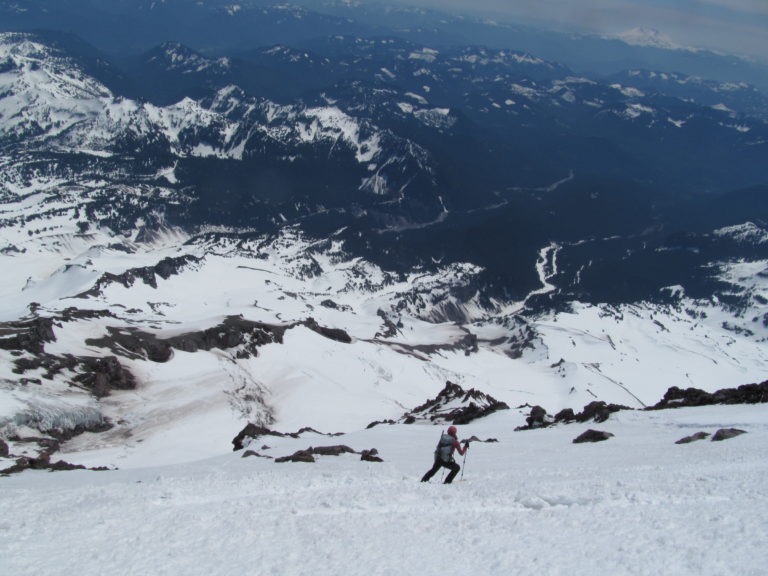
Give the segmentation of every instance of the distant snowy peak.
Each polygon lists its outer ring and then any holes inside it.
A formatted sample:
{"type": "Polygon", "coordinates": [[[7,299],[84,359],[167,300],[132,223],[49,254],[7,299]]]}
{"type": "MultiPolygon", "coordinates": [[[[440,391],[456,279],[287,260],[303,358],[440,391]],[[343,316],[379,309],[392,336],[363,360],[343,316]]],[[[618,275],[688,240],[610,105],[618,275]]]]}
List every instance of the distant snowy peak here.
{"type": "Polygon", "coordinates": [[[113,97],[109,89],[85,73],[77,62],[49,45],[38,42],[32,34],[2,33],[0,37],[0,136],[7,135],[18,138],[65,132],[85,115],[90,113],[94,102],[113,97]]]}
{"type": "Polygon", "coordinates": [[[721,237],[729,237],[737,241],[745,244],[760,245],[768,243],[768,230],[751,222],[747,222],[739,225],[721,228],[715,231],[714,234],[721,237]]]}
{"type": "Polygon", "coordinates": [[[675,43],[672,38],[653,28],[638,27],[616,34],[606,36],[606,38],[619,40],[630,45],[656,48],[668,50],[677,50],[696,51],[696,49],[688,47],[675,43]]]}
{"type": "MultiPolygon", "coordinates": [[[[28,35],[2,34],[0,41],[0,138],[33,138],[41,145],[108,155],[140,150],[142,140],[164,145],[168,154],[178,157],[215,157],[241,160],[247,154],[264,149],[265,144],[286,158],[296,157],[307,146],[323,146],[336,153],[351,154],[357,163],[369,165],[372,172],[381,176],[380,168],[410,163],[417,169],[427,169],[428,154],[418,146],[376,126],[371,120],[356,118],[333,104],[307,106],[302,103],[279,105],[265,99],[248,97],[241,89],[231,86],[222,89],[210,99],[198,100],[187,98],[168,106],[159,106],[114,96],[106,87],[87,75],[77,63],[28,35]]],[[[152,57],[184,73],[225,66],[224,60],[211,61],[179,44],[164,44],[152,57]]],[[[387,188],[382,178],[377,178],[375,187],[363,182],[360,186],[380,193],[387,188]]]]}
{"type": "Polygon", "coordinates": [[[211,59],[207,58],[188,47],[177,42],[169,42],[163,44],[149,54],[146,60],[150,63],[162,66],[169,70],[187,74],[206,72],[224,74],[230,69],[230,62],[228,58],[211,59]]]}

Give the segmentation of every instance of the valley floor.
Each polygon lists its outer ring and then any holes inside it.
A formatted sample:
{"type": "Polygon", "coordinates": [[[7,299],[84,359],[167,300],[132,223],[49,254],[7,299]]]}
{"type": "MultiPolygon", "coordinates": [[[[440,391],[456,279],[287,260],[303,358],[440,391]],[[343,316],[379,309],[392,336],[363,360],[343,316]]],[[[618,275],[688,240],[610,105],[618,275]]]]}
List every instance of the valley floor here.
{"type": "Polygon", "coordinates": [[[515,574],[757,576],[768,566],[768,483],[768,408],[759,406],[722,406],[653,412],[619,412],[602,424],[582,424],[513,433],[520,414],[505,411],[458,429],[461,437],[497,438],[499,443],[474,442],[467,456],[463,479],[450,486],[418,482],[431,460],[439,428],[421,425],[379,426],[333,438],[306,433],[300,439],[262,437],[249,447],[273,458],[312,446],[344,444],[358,450],[377,447],[384,463],[361,462],[358,455],[319,456],[316,463],[281,463],[236,452],[184,464],[96,472],[86,471],[58,472],[27,471],[0,480],[0,573],[7,575],[107,574],[176,575],[385,575],[515,574]],[[700,431],[711,433],[726,426],[748,432],[730,440],[676,445],[676,440],[700,431]],[[573,444],[571,440],[590,427],[614,433],[615,437],[597,444],[573,444]]]}

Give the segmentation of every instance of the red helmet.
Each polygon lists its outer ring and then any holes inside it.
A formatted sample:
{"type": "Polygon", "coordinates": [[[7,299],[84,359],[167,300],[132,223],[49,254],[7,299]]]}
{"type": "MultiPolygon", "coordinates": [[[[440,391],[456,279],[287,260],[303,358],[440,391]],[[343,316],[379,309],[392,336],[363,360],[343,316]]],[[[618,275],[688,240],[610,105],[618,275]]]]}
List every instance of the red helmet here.
{"type": "Polygon", "coordinates": [[[455,437],[456,437],[457,433],[457,429],[455,426],[451,426],[447,429],[447,433],[452,436],[455,437]]]}

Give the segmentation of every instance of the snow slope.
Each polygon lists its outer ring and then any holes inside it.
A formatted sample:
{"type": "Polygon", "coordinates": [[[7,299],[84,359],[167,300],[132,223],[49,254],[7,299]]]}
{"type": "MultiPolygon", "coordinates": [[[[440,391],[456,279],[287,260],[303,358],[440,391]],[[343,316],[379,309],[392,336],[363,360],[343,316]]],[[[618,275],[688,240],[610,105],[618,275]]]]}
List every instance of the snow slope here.
{"type": "MultiPolygon", "coordinates": [[[[511,406],[542,405],[551,415],[566,407],[579,411],[595,399],[637,408],[657,403],[670,386],[695,387],[710,391],[764,380],[768,361],[763,332],[735,332],[725,324],[740,320],[714,306],[682,301],[678,307],[639,305],[619,307],[576,305],[571,310],[528,319],[506,312],[512,305],[486,310],[451,297],[449,288],[470,280],[477,270],[468,266],[451,266],[432,274],[396,275],[346,255],[341,244],[332,240],[315,242],[290,229],[276,238],[239,241],[227,239],[186,242],[172,234],[129,252],[101,245],[32,259],[14,254],[0,255],[7,262],[3,303],[5,319],[16,319],[35,302],[37,315],[59,318],[70,307],[95,313],[54,322],[55,341],[45,343],[45,352],[56,357],[116,355],[138,382],[134,390],[115,390],[97,401],[87,390],[71,386],[75,373],[65,370],[50,376],[43,367],[25,371],[22,376],[40,384],[19,386],[14,353],[0,349],[0,428],[4,436],[36,436],[47,429],[42,422],[66,422],[69,429],[84,421],[107,420],[114,426],[108,432],[80,434],[62,447],[70,462],[126,468],[191,461],[226,453],[231,439],[249,421],[289,432],[308,426],[324,432],[353,432],[375,421],[396,419],[441,391],[447,381],[482,391],[511,406]],[[285,329],[281,342],[264,343],[255,354],[245,354],[242,346],[184,351],[176,346],[165,363],[127,352],[103,339],[111,333],[138,330],[163,340],[218,326],[229,316],[285,329]],[[96,281],[106,272],[116,275],[183,255],[194,259],[165,279],[153,273],[154,286],[137,277],[128,284],[96,281]],[[450,301],[470,319],[464,324],[434,320],[435,311],[450,301]],[[335,341],[303,324],[309,317],[322,327],[345,331],[350,342],[335,341]],[[184,440],[197,428],[209,431],[205,440],[190,445],[184,440]],[[101,288],[87,298],[76,297],[95,285],[101,288]],[[708,314],[690,315],[697,305],[708,314]]],[[[746,318],[760,315],[756,308],[746,318]]]]}
{"type": "MultiPolygon", "coordinates": [[[[430,465],[438,430],[430,426],[380,426],[333,439],[308,433],[299,439],[270,437],[258,440],[258,452],[278,457],[311,446],[346,444],[357,450],[377,447],[384,463],[361,462],[356,454],[318,457],[317,463],[284,463],[232,453],[188,464],[102,472],[79,471],[56,473],[33,471],[0,480],[3,516],[0,520],[0,568],[4,574],[186,574],[191,575],[246,574],[334,575],[343,574],[513,574],[755,576],[763,573],[768,556],[765,546],[768,493],[764,480],[768,465],[768,416],[763,406],[724,406],[654,412],[621,412],[599,426],[616,436],[599,444],[572,444],[572,439],[589,426],[584,424],[522,432],[511,431],[523,419],[519,411],[506,411],[461,428],[460,436],[497,437],[498,443],[473,443],[467,456],[463,481],[448,486],[417,481],[430,465]],[[692,433],[736,425],[748,433],[727,441],[674,445],[676,440],[692,433]]],[[[187,437],[187,445],[203,440],[207,430],[195,429],[187,437]]]]}

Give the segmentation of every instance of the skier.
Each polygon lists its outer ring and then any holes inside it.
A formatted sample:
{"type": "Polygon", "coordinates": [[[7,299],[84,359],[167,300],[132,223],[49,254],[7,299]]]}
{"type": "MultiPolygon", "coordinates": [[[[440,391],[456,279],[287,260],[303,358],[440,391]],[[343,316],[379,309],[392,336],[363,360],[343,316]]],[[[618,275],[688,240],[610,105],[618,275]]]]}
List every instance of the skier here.
{"type": "Polygon", "coordinates": [[[442,467],[448,468],[450,472],[443,483],[450,484],[458,473],[461,467],[453,460],[453,453],[456,449],[460,455],[464,455],[469,446],[469,442],[465,440],[463,448],[457,437],[457,428],[454,426],[449,426],[447,433],[443,433],[435,451],[435,457],[434,464],[430,470],[422,477],[421,482],[426,482],[442,467]]]}

